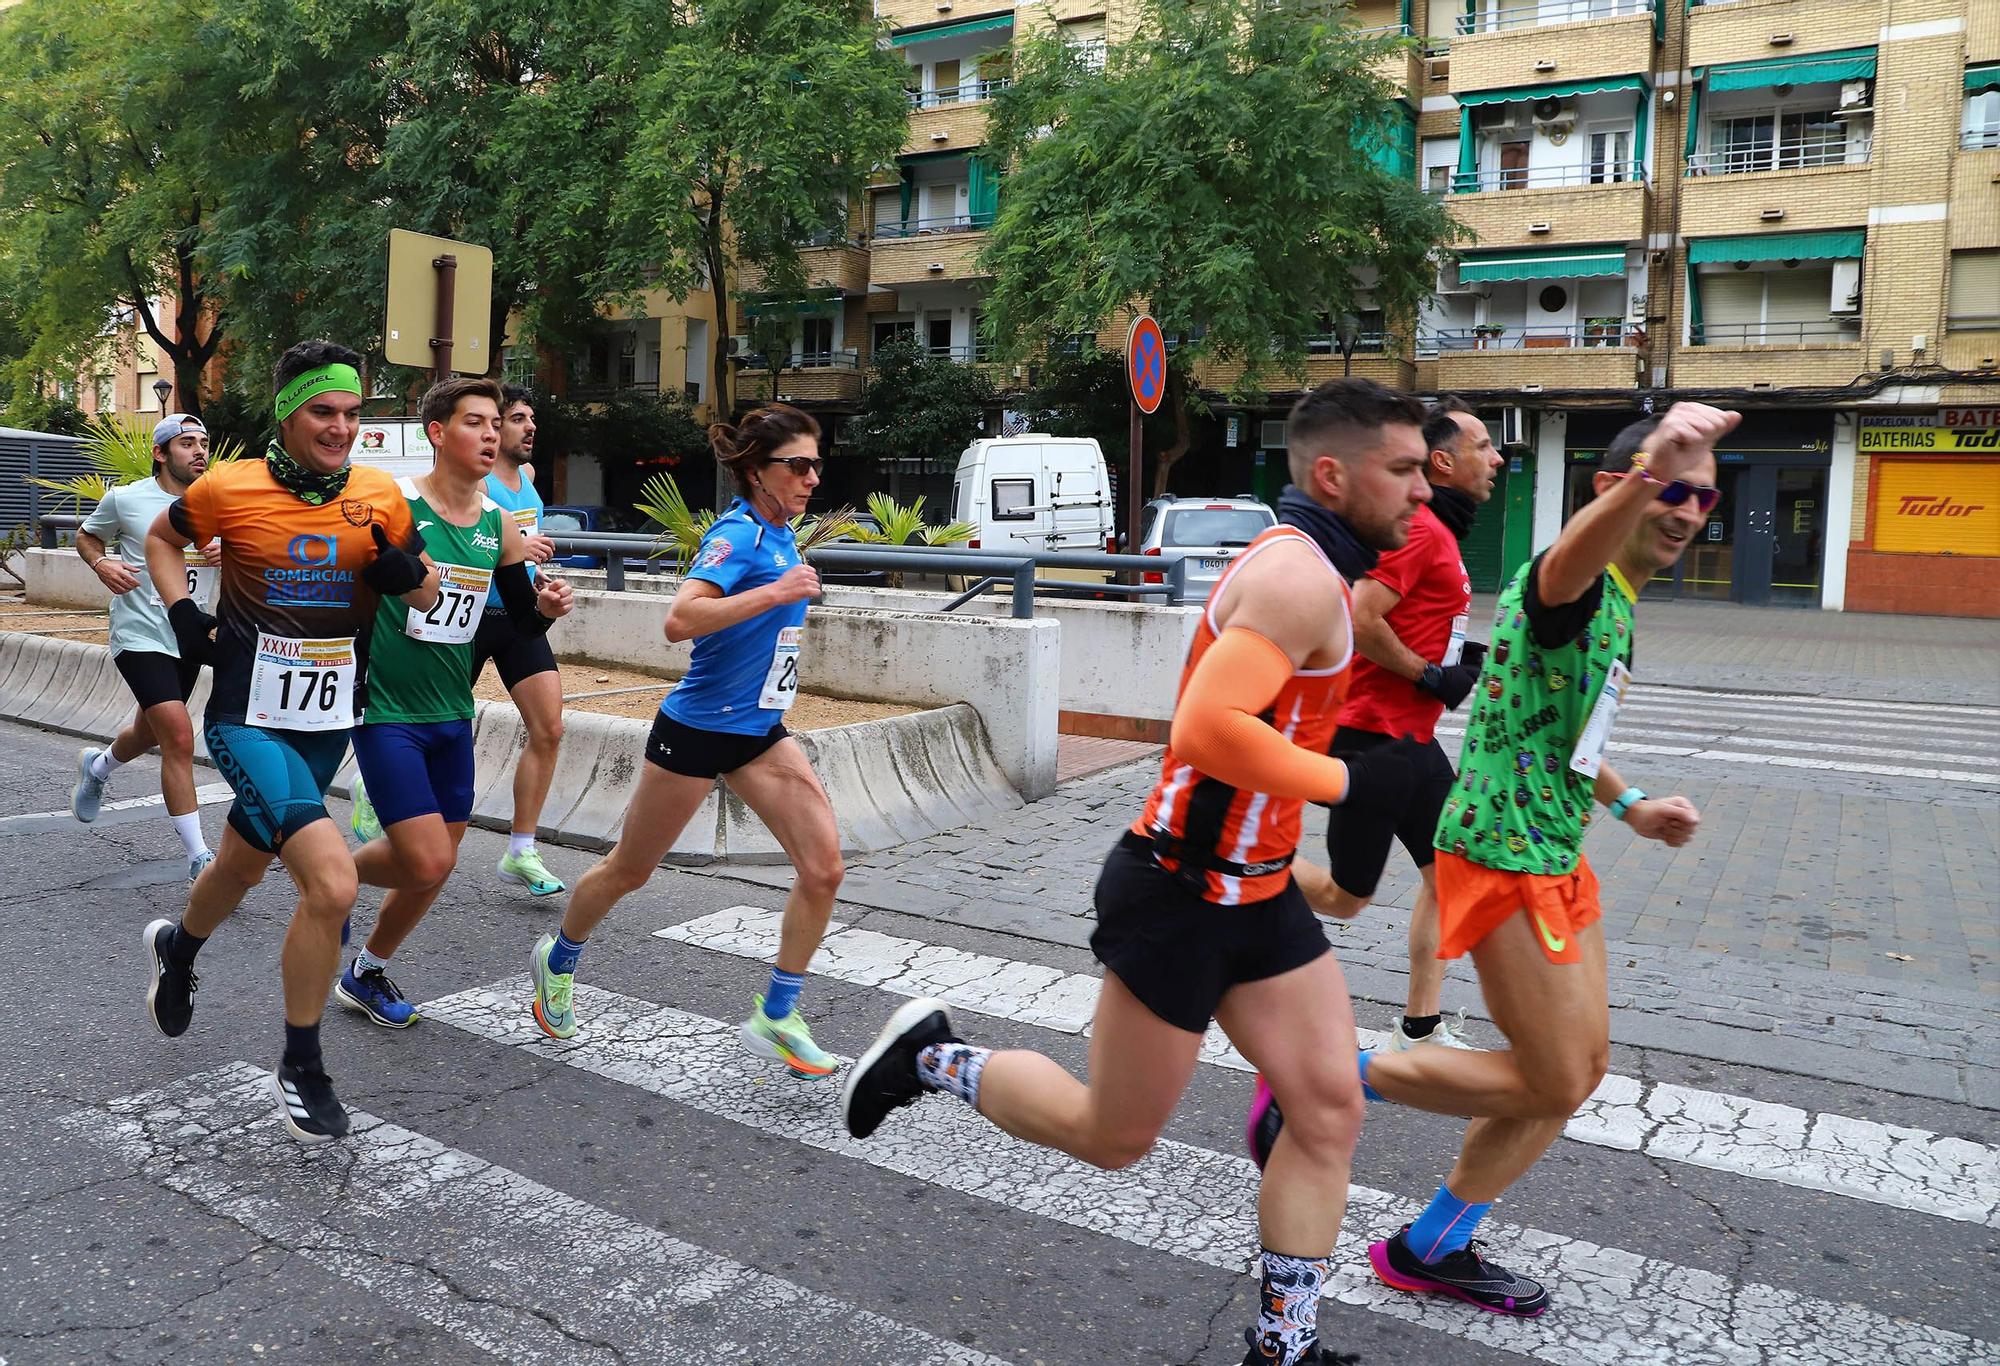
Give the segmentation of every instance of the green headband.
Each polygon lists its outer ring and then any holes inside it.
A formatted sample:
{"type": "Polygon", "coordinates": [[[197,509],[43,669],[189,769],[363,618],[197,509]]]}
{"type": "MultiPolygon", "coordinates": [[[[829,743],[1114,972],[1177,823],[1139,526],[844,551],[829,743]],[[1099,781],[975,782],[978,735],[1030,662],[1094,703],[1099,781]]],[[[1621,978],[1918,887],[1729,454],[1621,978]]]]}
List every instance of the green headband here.
{"type": "Polygon", "coordinates": [[[359,375],[354,367],[346,364],[333,363],[307,371],[296,377],[279,392],[275,401],[276,420],[282,423],[311,398],[327,392],[349,393],[358,397],[363,396],[359,375]]]}

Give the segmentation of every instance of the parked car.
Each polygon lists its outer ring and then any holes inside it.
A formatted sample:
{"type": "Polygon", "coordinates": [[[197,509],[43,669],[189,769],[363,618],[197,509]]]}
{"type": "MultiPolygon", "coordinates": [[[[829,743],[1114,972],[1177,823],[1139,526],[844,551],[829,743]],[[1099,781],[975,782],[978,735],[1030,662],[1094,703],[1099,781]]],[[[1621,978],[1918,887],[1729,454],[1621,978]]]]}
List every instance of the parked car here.
{"type": "MultiPolygon", "coordinates": [[[[550,505],[543,508],[541,527],[544,534],[558,536],[568,533],[589,533],[613,531],[619,529],[609,524],[614,516],[609,509],[599,505],[550,505]]],[[[559,551],[552,562],[558,566],[599,571],[605,567],[605,556],[595,553],[559,551]]],[[[652,559],[627,555],[624,561],[628,572],[661,572],[673,569],[671,552],[652,559]]]]}
{"type": "MultiPolygon", "coordinates": [[[[1165,497],[1153,500],[1142,508],[1139,553],[1147,555],[1186,552],[1184,591],[1172,600],[1177,603],[1204,603],[1229,562],[1260,534],[1278,523],[1274,510],[1261,500],[1245,496],[1218,498],[1165,497]]],[[[1165,583],[1164,574],[1145,574],[1145,582],[1165,583]]]]}

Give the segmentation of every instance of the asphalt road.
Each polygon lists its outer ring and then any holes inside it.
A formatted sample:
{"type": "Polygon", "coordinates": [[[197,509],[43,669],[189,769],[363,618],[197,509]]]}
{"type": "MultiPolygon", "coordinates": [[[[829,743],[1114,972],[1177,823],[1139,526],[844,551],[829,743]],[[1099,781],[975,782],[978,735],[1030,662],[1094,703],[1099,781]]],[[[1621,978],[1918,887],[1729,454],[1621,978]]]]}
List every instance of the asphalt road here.
{"type": "MultiPolygon", "coordinates": [[[[472,831],[455,881],[396,963],[396,979],[429,1017],[397,1033],[335,1008],[324,1031],[327,1063],[349,1107],[373,1117],[346,1143],[306,1152],[282,1136],[260,1086],[281,1045],[277,953],[293,893],[276,874],[203,951],[194,1025],[180,1040],[160,1038],[144,1014],[143,924],[180,909],[185,871],[160,807],[117,810],[84,829],[64,812],[76,741],[0,723],[0,859],[13,889],[0,938],[0,1361],[482,1361],[1235,1363],[1255,1307],[1253,1181],[1240,1141],[1249,1077],[1220,1059],[1202,1067],[1159,1152],[1127,1173],[1100,1174],[1001,1138],[941,1098],[893,1116],[876,1145],[852,1145],[838,1127],[835,1084],[797,1081],[743,1054],[731,1033],[766,974],[730,907],[779,908],[774,888],[667,870],[607,920],[582,960],[579,1041],[549,1046],[526,1025],[526,954],[557,913],[491,876],[502,840],[472,831]]],[[[1371,1362],[2000,1362],[2000,1129],[1991,1110],[1903,1093],[1892,1056],[1836,1081],[1683,1051],[1617,1047],[1612,1069],[1652,1106],[1640,1127],[1610,1110],[1598,1139],[1563,1139],[1494,1215],[1492,1254],[1551,1274],[1556,1307],[1531,1325],[1399,1297],[1363,1275],[1351,1240],[1321,1322],[1326,1340],[1371,1362]]],[[[1093,965],[1080,949],[879,909],[843,905],[849,948],[809,982],[803,1006],[822,1044],[849,1056],[864,1046],[914,973],[955,974],[989,1009],[960,1019],[983,1042],[1037,1047],[1080,1069],[1086,1044],[1049,994],[1093,965]]],[[[1349,1237],[1394,1226],[1435,1187],[1456,1146],[1457,1123],[1377,1105],[1360,1143],[1349,1237]]],[[[591,856],[548,848],[550,866],[573,881],[591,856]]],[[[143,762],[114,781],[113,799],[146,793],[143,762]]],[[[223,806],[203,814],[214,840],[223,806]]]]}

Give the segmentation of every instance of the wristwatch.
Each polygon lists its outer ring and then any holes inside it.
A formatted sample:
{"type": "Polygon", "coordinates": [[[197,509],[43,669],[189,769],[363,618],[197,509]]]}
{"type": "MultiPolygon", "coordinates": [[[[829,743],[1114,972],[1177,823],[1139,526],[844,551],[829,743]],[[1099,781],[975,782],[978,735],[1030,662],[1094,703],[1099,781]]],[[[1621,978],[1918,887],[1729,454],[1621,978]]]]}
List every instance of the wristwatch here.
{"type": "Polygon", "coordinates": [[[1624,820],[1630,809],[1639,802],[1646,799],[1647,793],[1635,786],[1627,788],[1608,805],[1609,815],[1616,820],[1624,820]]]}

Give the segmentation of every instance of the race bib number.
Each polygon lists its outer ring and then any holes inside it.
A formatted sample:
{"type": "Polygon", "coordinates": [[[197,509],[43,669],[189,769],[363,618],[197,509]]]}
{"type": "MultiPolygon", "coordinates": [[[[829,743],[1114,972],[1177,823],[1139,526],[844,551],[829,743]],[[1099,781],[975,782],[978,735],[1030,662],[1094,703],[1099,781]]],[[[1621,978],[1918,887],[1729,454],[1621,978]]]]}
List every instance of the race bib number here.
{"type": "Polygon", "coordinates": [[[519,527],[524,536],[534,536],[539,534],[539,513],[537,508],[527,507],[511,510],[510,515],[519,527]]]}
{"type": "Polygon", "coordinates": [[[251,724],[278,729],[305,731],[341,730],[353,727],[357,656],[354,638],[294,639],[260,632],[251,680],[247,714],[251,724]]]}
{"type": "MultiPolygon", "coordinates": [[[[220,572],[219,567],[209,565],[200,551],[192,547],[184,548],[184,571],[187,595],[205,610],[212,609],[220,572]]],[[[152,604],[157,607],[164,606],[156,588],[151,595],[152,604]]]]}
{"type": "Polygon", "coordinates": [[[1450,668],[1458,664],[1462,658],[1469,620],[1469,616],[1464,613],[1453,618],[1451,625],[1450,637],[1443,657],[1440,662],[1442,667],[1450,668]]]}
{"type": "Polygon", "coordinates": [[[1582,731],[1569,762],[1572,771],[1595,780],[1600,771],[1603,753],[1610,737],[1625,689],[1631,678],[1630,671],[1622,661],[1612,661],[1605,684],[1582,731]]]}
{"type": "Polygon", "coordinates": [[[787,711],[796,701],[798,689],[800,646],[802,627],[787,627],[781,629],[758,705],[765,710],[787,711]]]}
{"type": "Polygon", "coordinates": [[[491,569],[439,562],[440,588],[437,600],[428,611],[420,612],[412,607],[406,615],[405,633],[411,638],[433,644],[456,645],[472,642],[477,630],[492,578],[491,569]]]}

